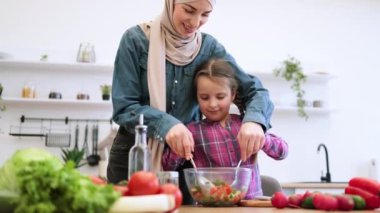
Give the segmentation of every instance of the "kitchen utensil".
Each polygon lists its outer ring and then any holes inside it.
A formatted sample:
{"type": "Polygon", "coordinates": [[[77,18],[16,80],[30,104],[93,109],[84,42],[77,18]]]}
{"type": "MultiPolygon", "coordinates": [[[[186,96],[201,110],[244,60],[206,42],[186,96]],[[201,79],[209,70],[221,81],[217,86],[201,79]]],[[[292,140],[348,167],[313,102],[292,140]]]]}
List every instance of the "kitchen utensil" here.
{"type": "Polygon", "coordinates": [[[231,188],[236,188],[237,184],[239,183],[238,178],[238,169],[240,166],[242,162],[242,161],[241,159],[238,163],[237,167],[236,168],[235,174],[235,178],[231,185],[231,188]]]}
{"type": "Polygon", "coordinates": [[[97,148],[98,140],[98,126],[96,125],[94,125],[92,131],[92,152],[87,158],[88,164],[91,166],[95,166],[99,164],[100,158],[100,154],[99,156],[97,152],[98,146],[97,148]]]}
{"type": "Polygon", "coordinates": [[[84,142],[82,148],[82,150],[84,150],[86,157],[89,156],[88,145],[88,140],[87,142],[88,138],[88,124],[86,124],[85,129],[84,138],[84,142]]]}
{"type": "Polygon", "coordinates": [[[252,174],[252,169],[239,167],[240,168],[232,167],[215,167],[211,168],[197,168],[197,171],[193,168],[184,169],[184,173],[186,184],[191,195],[194,200],[199,204],[206,206],[233,206],[238,204],[238,202],[244,198],[249,186],[251,180],[252,174]],[[213,192],[204,193],[203,188],[199,186],[198,177],[203,177],[214,184],[214,186],[211,191],[213,192]],[[230,187],[231,183],[235,180],[236,174],[237,169],[237,178],[238,182],[235,188],[230,187]]]}
{"type": "Polygon", "coordinates": [[[79,139],[78,141],[79,133],[79,125],[77,124],[75,128],[75,132],[74,139],[75,140],[74,143],[74,149],[78,149],[78,143],[79,139]]]}
{"type": "Polygon", "coordinates": [[[203,194],[208,195],[210,193],[210,189],[215,186],[212,182],[203,176],[201,175],[199,175],[198,170],[193,159],[194,158],[190,158],[190,160],[193,166],[196,173],[197,180],[203,194]]]}

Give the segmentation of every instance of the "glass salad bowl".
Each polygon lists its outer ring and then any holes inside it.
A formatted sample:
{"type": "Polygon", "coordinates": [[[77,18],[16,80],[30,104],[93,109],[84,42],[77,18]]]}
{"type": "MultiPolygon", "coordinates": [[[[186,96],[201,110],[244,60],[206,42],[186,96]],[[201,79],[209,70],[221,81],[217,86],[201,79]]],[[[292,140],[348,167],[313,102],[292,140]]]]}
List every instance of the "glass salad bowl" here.
{"type": "Polygon", "coordinates": [[[197,203],[204,206],[221,207],[235,206],[240,200],[244,198],[249,186],[251,180],[252,172],[250,168],[222,167],[216,168],[199,168],[195,169],[193,168],[184,169],[184,174],[187,186],[192,197],[197,203]]]}

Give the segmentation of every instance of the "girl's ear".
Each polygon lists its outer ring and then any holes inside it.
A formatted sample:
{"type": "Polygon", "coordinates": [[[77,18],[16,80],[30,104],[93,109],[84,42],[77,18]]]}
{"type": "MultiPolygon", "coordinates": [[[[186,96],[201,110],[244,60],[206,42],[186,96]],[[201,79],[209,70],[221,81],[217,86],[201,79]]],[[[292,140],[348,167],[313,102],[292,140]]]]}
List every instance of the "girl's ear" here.
{"type": "Polygon", "coordinates": [[[236,90],[231,90],[231,93],[232,101],[234,101],[236,97],[236,92],[237,94],[236,90]]]}

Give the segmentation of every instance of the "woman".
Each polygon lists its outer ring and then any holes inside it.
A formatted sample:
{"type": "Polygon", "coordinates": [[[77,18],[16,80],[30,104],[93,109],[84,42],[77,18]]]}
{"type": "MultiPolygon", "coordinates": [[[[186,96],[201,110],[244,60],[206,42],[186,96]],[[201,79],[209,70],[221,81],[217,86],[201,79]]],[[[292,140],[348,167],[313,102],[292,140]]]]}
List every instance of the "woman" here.
{"type": "MultiPolygon", "coordinates": [[[[246,111],[242,126],[238,135],[238,139],[241,151],[241,157],[243,161],[262,148],[264,141],[264,132],[270,128],[270,118],[273,108],[268,92],[257,78],[249,76],[238,66],[234,59],[217,40],[210,35],[198,31],[207,21],[214,8],[215,0],[165,0],[164,12],[152,22],[146,23],[132,27],[125,32],[121,40],[115,61],[112,89],[113,111],[113,120],[121,126],[110,152],[109,164],[107,172],[108,180],[114,183],[127,179],[128,167],[128,153],[134,142],[134,128],[138,121],[140,114],[144,114],[144,121],[148,128],[149,143],[157,154],[153,164],[160,165],[163,146],[167,146],[179,156],[188,159],[192,156],[194,145],[192,135],[184,124],[200,119],[199,109],[192,88],[192,81],[195,69],[198,65],[211,58],[222,58],[229,62],[236,70],[236,77],[239,82],[238,92],[243,98],[246,107],[246,111]]],[[[180,172],[180,182],[183,180],[180,172]]]]}

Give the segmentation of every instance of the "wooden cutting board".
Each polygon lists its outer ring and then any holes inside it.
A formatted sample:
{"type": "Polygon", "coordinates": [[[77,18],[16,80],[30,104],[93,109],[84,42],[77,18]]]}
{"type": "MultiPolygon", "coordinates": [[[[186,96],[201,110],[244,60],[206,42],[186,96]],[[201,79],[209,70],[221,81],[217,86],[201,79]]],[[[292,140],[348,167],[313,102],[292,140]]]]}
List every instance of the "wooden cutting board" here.
{"type": "Polygon", "coordinates": [[[251,207],[273,207],[270,200],[241,200],[239,203],[240,206],[251,207]]]}
{"type": "Polygon", "coordinates": [[[161,194],[154,195],[131,196],[123,196],[116,200],[114,204],[110,208],[109,213],[126,213],[149,212],[167,212],[175,207],[175,200],[173,195],[161,194]]]}

